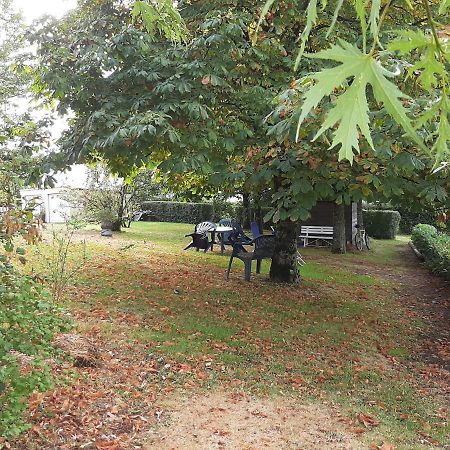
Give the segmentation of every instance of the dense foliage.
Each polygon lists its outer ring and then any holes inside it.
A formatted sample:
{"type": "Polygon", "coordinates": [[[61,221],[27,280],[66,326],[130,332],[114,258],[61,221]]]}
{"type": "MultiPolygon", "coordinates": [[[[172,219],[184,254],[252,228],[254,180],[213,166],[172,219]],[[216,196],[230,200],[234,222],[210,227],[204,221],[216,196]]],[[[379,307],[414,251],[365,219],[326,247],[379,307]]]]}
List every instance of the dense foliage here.
{"type": "Polygon", "coordinates": [[[0,395],[0,436],[10,436],[16,434],[26,428],[22,415],[26,408],[26,399],[36,389],[45,390],[51,383],[51,377],[46,368],[44,359],[54,353],[52,345],[54,334],[67,326],[67,320],[61,317],[59,309],[50,303],[50,296],[44,289],[41,283],[28,276],[21,274],[12,263],[25,263],[25,249],[15,246],[15,238],[20,237],[29,243],[36,242],[39,236],[31,211],[12,209],[0,215],[0,395]]]}
{"type": "Polygon", "coordinates": [[[401,215],[398,211],[388,210],[365,210],[363,214],[363,218],[364,228],[370,236],[379,239],[395,239],[398,232],[401,219],[401,215]]]}
{"type": "Polygon", "coordinates": [[[67,321],[61,318],[56,307],[49,303],[49,295],[38,281],[19,272],[14,265],[26,262],[24,248],[16,246],[15,238],[19,237],[30,244],[38,240],[38,230],[31,211],[20,209],[19,190],[28,183],[38,181],[42,172],[50,172],[50,161],[44,161],[42,154],[48,144],[47,119],[33,120],[29,110],[24,114],[17,105],[17,99],[24,95],[31,82],[31,73],[24,68],[30,61],[30,56],[25,49],[23,27],[20,16],[13,13],[11,0],[0,0],[0,204],[5,210],[0,215],[0,436],[13,436],[27,427],[22,417],[27,405],[27,398],[34,390],[44,390],[51,385],[51,377],[43,360],[53,353],[52,342],[54,334],[66,326],[67,321]]]}
{"type": "Polygon", "coordinates": [[[448,229],[450,226],[449,217],[443,209],[436,209],[431,205],[425,205],[415,204],[411,202],[408,205],[407,201],[403,201],[394,205],[387,203],[375,203],[367,205],[367,209],[384,210],[394,209],[399,212],[401,216],[400,227],[400,232],[403,234],[411,234],[413,227],[418,224],[427,224],[437,226],[443,230],[448,229]]]}
{"type": "Polygon", "coordinates": [[[435,273],[450,281],[450,237],[447,233],[438,232],[435,227],[425,224],[419,224],[414,227],[412,231],[412,241],[421,254],[424,256],[426,265],[435,273]]]}
{"type": "MultiPolygon", "coordinates": [[[[307,42],[311,52],[305,56],[323,62],[323,67],[299,80],[306,88],[296,108],[298,138],[301,126],[307,118],[315,117],[318,111],[325,112],[320,119],[320,126],[314,136],[313,141],[330,131],[331,135],[327,137],[329,148],[338,147],[340,158],[352,161],[354,153],[359,154],[362,140],[373,149],[372,131],[378,129],[375,113],[383,110],[404,132],[412,143],[427,154],[430,146],[438,164],[449,157],[450,128],[449,124],[450,104],[448,88],[450,77],[448,67],[450,60],[450,47],[448,32],[450,3],[446,0],[435,2],[427,0],[412,2],[392,2],[340,1],[336,3],[322,2],[320,9],[317,0],[310,0],[297,11],[302,15],[306,8],[306,23],[300,39],[300,49],[296,62],[296,68],[300,64],[307,42]],[[354,23],[355,34],[346,33],[338,24],[348,20],[354,23]],[[326,35],[328,42],[321,41],[314,31],[322,25],[327,28],[326,35]],[[404,83],[405,78],[416,78],[416,83],[404,83]],[[414,122],[411,118],[414,108],[418,114],[414,122]]],[[[273,4],[284,6],[284,1],[267,0],[259,21],[260,26],[266,22],[265,17],[273,4]]]]}
{"type": "Polygon", "coordinates": [[[0,0],[0,152],[0,206],[12,206],[20,202],[19,190],[27,185],[41,181],[46,184],[52,184],[54,180],[49,172],[55,167],[56,162],[53,158],[49,159],[43,157],[49,145],[49,136],[48,127],[51,123],[48,117],[34,118],[31,106],[24,112],[18,99],[23,99],[31,87],[32,77],[32,72],[28,66],[32,61],[32,57],[27,50],[24,38],[24,27],[20,15],[13,12],[11,0],[0,0]],[[43,174],[47,175],[41,180],[43,174]]]}
{"type": "Polygon", "coordinates": [[[422,224],[427,224],[435,226],[439,226],[443,229],[449,229],[450,223],[447,217],[444,218],[444,215],[442,211],[436,210],[425,206],[422,208],[402,206],[396,208],[401,216],[400,229],[401,233],[410,234],[415,225],[422,224]],[[440,222],[439,222],[440,218],[444,219],[440,222]]]}
{"type": "Polygon", "coordinates": [[[55,333],[67,328],[68,321],[62,317],[58,308],[51,304],[49,295],[40,283],[27,276],[22,275],[10,264],[4,261],[0,261],[0,436],[8,437],[16,434],[27,428],[27,424],[23,421],[23,414],[27,406],[27,397],[36,390],[44,391],[52,385],[52,378],[49,372],[45,359],[55,354],[52,344],[55,333]]]}

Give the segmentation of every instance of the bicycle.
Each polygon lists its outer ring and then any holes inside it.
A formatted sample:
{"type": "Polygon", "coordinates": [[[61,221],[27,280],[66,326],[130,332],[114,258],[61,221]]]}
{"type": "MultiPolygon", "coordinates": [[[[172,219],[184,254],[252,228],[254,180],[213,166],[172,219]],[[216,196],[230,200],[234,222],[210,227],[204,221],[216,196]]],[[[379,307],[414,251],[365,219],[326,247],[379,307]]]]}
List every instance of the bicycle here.
{"type": "Polygon", "coordinates": [[[371,241],[369,236],[366,232],[364,228],[360,227],[358,224],[354,226],[357,230],[357,231],[354,238],[355,245],[358,250],[362,251],[365,246],[369,251],[371,248],[371,241]]]}

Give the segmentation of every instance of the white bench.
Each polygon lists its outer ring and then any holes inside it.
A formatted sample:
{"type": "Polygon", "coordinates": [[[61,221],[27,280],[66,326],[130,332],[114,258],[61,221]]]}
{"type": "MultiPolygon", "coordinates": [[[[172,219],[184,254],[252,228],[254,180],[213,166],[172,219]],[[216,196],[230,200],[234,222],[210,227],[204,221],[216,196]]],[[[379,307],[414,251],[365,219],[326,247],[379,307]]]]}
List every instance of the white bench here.
{"type": "Polygon", "coordinates": [[[333,226],[301,226],[301,232],[299,237],[302,241],[304,247],[311,245],[320,246],[321,242],[326,245],[324,246],[331,245],[333,238],[333,226]]]}

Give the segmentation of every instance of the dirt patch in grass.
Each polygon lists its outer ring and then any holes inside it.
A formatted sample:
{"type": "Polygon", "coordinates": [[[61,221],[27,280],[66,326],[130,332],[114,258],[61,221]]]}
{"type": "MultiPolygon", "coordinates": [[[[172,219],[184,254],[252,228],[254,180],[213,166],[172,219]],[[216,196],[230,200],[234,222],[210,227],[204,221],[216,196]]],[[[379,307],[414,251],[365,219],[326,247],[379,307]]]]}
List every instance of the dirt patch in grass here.
{"type": "Polygon", "coordinates": [[[197,395],[180,401],[179,397],[167,404],[167,409],[159,411],[160,424],[155,429],[144,450],[183,449],[197,450],[222,449],[292,449],[296,448],[307,449],[360,449],[365,446],[354,435],[347,430],[342,422],[348,420],[340,417],[337,411],[316,405],[303,405],[298,402],[275,399],[256,399],[241,393],[214,392],[207,395],[197,395]]]}

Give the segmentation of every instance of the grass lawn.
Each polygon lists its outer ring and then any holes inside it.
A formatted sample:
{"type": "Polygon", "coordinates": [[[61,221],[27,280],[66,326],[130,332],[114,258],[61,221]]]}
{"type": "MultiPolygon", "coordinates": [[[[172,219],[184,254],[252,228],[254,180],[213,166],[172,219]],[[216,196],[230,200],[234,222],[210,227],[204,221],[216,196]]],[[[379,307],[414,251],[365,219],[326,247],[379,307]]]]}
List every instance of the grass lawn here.
{"type": "MultiPolygon", "coordinates": [[[[339,409],[344,426],[358,437],[364,448],[381,448],[383,441],[404,449],[427,448],[445,445],[448,428],[442,380],[420,357],[420,333],[426,333],[428,324],[402,301],[402,287],[413,275],[401,256],[407,244],[403,237],[395,241],[375,241],[373,251],[334,256],[326,249],[307,248],[300,251],[307,263],[301,270],[302,284],[298,287],[276,285],[267,280],[270,261],[263,261],[262,275],[253,275],[250,283],[243,281],[243,263],[235,261],[228,281],[223,278],[229,257],[220,255],[219,246],[212,252],[181,251],[190,239],[183,236],[192,231],[192,225],[138,222],[111,239],[100,238],[95,230],[81,232],[87,241],[88,261],[67,288],[63,304],[76,320],[76,332],[89,337],[102,349],[102,369],[80,369],[75,382],[88,398],[96,391],[101,399],[112,395],[117,399],[117,411],[135,409],[135,416],[143,415],[152,403],[168,395],[219,390],[239,391],[262,398],[284,397],[306,403],[333,405],[339,409]]],[[[57,414],[59,409],[45,397],[30,419],[37,424],[49,410],[57,414]]],[[[27,435],[29,448],[46,448],[41,437],[27,435]],[[29,442],[34,439],[42,447],[33,447],[29,442]]],[[[74,386],[56,388],[62,402],[73,394],[74,386]]],[[[45,436],[48,443],[52,438],[51,430],[58,422],[53,415],[45,436]]]]}

